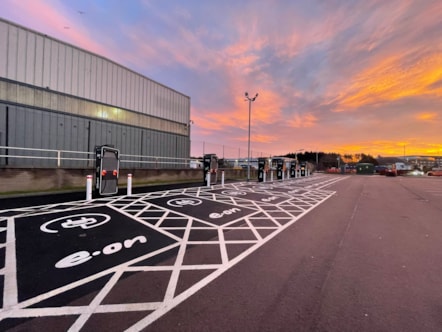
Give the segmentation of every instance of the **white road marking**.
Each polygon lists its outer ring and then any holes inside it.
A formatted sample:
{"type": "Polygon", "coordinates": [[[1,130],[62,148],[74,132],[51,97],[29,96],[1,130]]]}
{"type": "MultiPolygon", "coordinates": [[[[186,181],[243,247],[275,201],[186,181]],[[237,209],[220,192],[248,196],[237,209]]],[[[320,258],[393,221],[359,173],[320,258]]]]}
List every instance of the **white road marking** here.
{"type": "Polygon", "coordinates": [[[0,319],[8,317],[33,317],[79,315],[75,323],[71,326],[70,331],[76,331],[82,328],[93,314],[132,311],[154,311],[128,329],[128,331],[137,331],[144,328],[208,284],[298,220],[307,213],[336,193],[323,189],[347,177],[323,176],[316,176],[311,178],[291,179],[284,182],[273,182],[272,187],[294,187],[301,189],[290,194],[263,189],[248,188],[249,183],[238,183],[219,186],[178,189],[167,191],[116,197],[107,197],[88,202],[82,201],[11,210],[17,213],[14,217],[7,217],[6,265],[2,271],[5,275],[5,283],[3,300],[4,306],[0,314],[0,319]],[[177,241],[173,244],[114,267],[17,304],[14,218],[19,216],[42,215],[62,211],[73,211],[87,207],[98,207],[106,206],[139,222],[177,241]],[[218,226],[208,221],[194,219],[185,215],[180,215],[173,211],[150,204],[149,199],[176,195],[183,194],[250,208],[257,211],[240,219],[218,226]],[[137,272],[155,272],[170,271],[171,275],[162,302],[123,303],[106,305],[101,303],[105,297],[119,281],[122,273],[137,272]],[[110,274],[111,278],[88,305],[75,307],[65,306],[57,308],[26,308],[42,301],[110,274]],[[220,263],[182,265],[191,245],[211,244],[219,247],[220,263]],[[232,197],[228,197],[208,192],[209,190],[223,188],[268,194],[288,199],[280,204],[263,203],[232,197]],[[202,270],[210,271],[208,275],[187,289],[176,295],[181,271],[202,270]],[[178,254],[172,265],[146,266],[138,265],[145,260],[175,248],[179,249],[178,254]],[[189,241],[191,231],[215,231],[218,237],[207,241],[189,241]],[[225,231],[249,231],[250,235],[246,240],[227,239],[225,231]],[[234,244],[243,244],[248,248],[229,260],[228,246],[234,244]],[[174,219],[174,226],[168,226],[168,221],[174,219]],[[260,234],[262,230],[266,231],[264,239],[260,234]],[[176,232],[182,232],[182,237],[178,236],[176,232]]]}
{"type": "Polygon", "coordinates": [[[15,229],[14,218],[7,218],[6,250],[5,257],[4,280],[4,284],[3,307],[5,308],[12,307],[17,304],[18,300],[17,282],[16,275],[15,237],[15,229]]]}

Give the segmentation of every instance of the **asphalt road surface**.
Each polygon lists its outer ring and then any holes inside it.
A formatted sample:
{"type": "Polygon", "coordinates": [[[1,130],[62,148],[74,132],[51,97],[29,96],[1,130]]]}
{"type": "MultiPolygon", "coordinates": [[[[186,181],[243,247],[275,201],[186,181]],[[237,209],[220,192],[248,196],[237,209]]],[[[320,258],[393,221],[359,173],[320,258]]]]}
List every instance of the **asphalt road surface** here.
{"type": "Polygon", "coordinates": [[[179,189],[117,197],[0,211],[0,248],[3,259],[0,279],[3,292],[0,315],[0,330],[21,331],[205,331],[442,331],[442,179],[425,177],[343,176],[317,174],[312,177],[263,186],[256,183],[231,184],[221,187],[179,189]]]}

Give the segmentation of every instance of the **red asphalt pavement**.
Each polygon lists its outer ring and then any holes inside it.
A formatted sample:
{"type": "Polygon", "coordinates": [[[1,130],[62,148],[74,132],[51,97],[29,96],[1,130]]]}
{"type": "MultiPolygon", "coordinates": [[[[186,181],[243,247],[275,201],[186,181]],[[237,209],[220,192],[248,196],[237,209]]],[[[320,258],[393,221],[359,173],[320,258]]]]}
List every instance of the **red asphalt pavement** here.
{"type": "Polygon", "coordinates": [[[336,190],[336,194],[201,290],[147,327],[142,331],[442,331],[442,179],[374,176],[351,176],[326,189],[336,190]]]}

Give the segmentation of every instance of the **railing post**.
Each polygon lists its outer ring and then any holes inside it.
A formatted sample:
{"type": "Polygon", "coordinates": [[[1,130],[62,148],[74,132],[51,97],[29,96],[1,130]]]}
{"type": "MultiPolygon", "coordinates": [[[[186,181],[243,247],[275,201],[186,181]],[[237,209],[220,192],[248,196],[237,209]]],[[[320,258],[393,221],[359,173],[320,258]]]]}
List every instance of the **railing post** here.
{"type": "Polygon", "coordinates": [[[86,200],[92,200],[92,175],[87,175],[86,182],[86,200]]]}
{"type": "Polygon", "coordinates": [[[132,174],[128,174],[127,177],[127,196],[131,196],[132,194],[132,174]]]}

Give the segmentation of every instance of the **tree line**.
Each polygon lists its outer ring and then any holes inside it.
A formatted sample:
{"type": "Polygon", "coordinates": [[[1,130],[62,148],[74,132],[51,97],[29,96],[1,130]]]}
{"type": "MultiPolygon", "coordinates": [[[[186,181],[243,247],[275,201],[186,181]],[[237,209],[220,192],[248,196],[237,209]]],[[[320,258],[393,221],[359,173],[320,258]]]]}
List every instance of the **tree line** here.
{"type": "Polygon", "coordinates": [[[362,153],[358,154],[346,154],[330,153],[309,151],[305,151],[302,153],[287,153],[284,157],[296,159],[297,158],[299,162],[309,162],[317,165],[317,169],[321,170],[333,167],[337,167],[344,164],[352,165],[356,165],[358,163],[371,163],[378,166],[378,161],[371,155],[362,153]]]}

